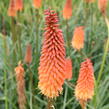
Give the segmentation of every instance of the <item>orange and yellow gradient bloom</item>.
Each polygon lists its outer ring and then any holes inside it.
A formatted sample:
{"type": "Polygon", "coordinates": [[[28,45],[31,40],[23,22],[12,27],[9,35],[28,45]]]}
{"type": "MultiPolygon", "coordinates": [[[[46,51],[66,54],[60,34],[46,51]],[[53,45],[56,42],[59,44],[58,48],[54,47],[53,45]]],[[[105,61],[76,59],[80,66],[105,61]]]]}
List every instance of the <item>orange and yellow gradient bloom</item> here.
{"type": "Polygon", "coordinates": [[[37,9],[41,7],[42,5],[42,0],[33,0],[33,6],[37,9]]]}
{"type": "Polygon", "coordinates": [[[72,40],[72,47],[77,50],[79,50],[83,48],[84,46],[84,27],[82,26],[78,26],[80,27],[76,27],[74,31],[74,34],[72,40]]]}
{"type": "Polygon", "coordinates": [[[62,86],[64,83],[65,78],[66,80],[65,69],[65,54],[64,41],[62,31],[63,30],[59,29],[58,18],[57,14],[52,10],[49,9],[45,11],[45,15],[46,15],[45,19],[45,23],[46,27],[45,28],[44,39],[41,53],[40,62],[39,69],[38,67],[39,81],[38,86],[41,91],[41,93],[45,95],[46,97],[50,98],[54,98],[58,96],[62,91],[62,86]]]}
{"type": "Polygon", "coordinates": [[[8,16],[15,17],[17,13],[16,8],[16,4],[15,0],[10,0],[8,11],[8,16]]]}
{"type": "Polygon", "coordinates": [[[94,71],[91,60],[90,59],[86,59],[85,61],[81,63],[81,69],[80,67],[79,77],[77,81],[77,84],[75,90],[75,95],[77,99],[77,100],[81,101],[85,101],[88,102],[86,101],[92,99],[92,98],[94,94],[94,71]]]}
{"type": "Polygon", "coordinates": [[[63,12],[63,18],[68,20],[69,19],[71,18],[72,14],[72,0],[66,0],[65,7],[64,5],[63,12]]]}

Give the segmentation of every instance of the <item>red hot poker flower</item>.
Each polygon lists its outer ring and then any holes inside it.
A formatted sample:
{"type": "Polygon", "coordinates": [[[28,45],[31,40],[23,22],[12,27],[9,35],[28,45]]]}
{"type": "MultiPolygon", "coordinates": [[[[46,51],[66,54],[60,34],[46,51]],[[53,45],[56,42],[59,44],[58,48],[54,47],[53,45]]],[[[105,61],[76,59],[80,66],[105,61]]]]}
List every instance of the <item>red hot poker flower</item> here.
{"type": "Polygon", "coordinates": [[[63,18],[66,19],[70,19],[72,15],[72,0],[66,0],[66,1],[63,11],[63,18]]]}
{"type": "Polygon", "coordinates": [[[23,7],[23,0],[16,0],[16,10],[18,11],[22,11],[23,7]]]}
{"type": "Polygon", "coordinates": [[[100,9],[101,13],[105,15],[106,13],[107,4],[107,0],[98,0],[98,8],[100,9]]]}
{"type": "Polygon", "coordinates": [[[82,26],[78,26],[80,27],[76,27],[74,31],[74,34],[72,40],[72,45],[74,49],[79,50],[84,47],[84,27],[82,26]]]}
{"type": "Polygon", "coordinates": [[[29,64],[32,62],[32,49],[31,44],[27,44],[25,57],[25,61],[28,65],[29,64]]]}
{"type": "Polygon", "coordinates": [[[70,58],[67,58],[66,61],[66,79],[67,79],[71,80],[72,78],[72,62],[70,58]]]}
{"type": "Polygon", "coordinates": [[[77,99],[81,102],[82,101],[86,101],[92,99],[92,98],[94,94],[94,72],[92,64],[90,59],[86,59],[82,64],[81,62],[81,68],[80,69],[79,76],[75,90],[75,95],[77,99]]]}
{"type": "Polygon", "coordinates": [[[10,0],[10,2],[8,10],[8,16],[15,17],[16,15],[16,5],[15,0],[10,0]]]}
{"type": "Polygon", "coordinates": [[[54,98],[60,95],[58,94],[62,92],[62,86],[66,77],[65,72],[65,54],[64,41],[62,31],[59,29],[58,20],[57,14],[53,11],[48,9],[48,10],[45,11],[46,18],[45,16],[45,22],[46,26],[44,36],[44,40],[41,53],[39,69],[37,70],[39,70],[38,75],[39,73],[39,81],[38,86],[41,91],[41,93],[50,98],[54,98]]]}
{"type": "Polygon", "coordinates": [[[42,4],[42,0],[33,0],[33,6],[38,9],[39,8],[40,8],[42,4]]]}
{"type": "Polygon", "coordinates": [[[16,74],[17,88],[18,97],[19,109],[25,109],[26,100],[25,93],[25,86],[24,73],[24,69],[20,61],[19,64],[15,69],[16,74]]]}

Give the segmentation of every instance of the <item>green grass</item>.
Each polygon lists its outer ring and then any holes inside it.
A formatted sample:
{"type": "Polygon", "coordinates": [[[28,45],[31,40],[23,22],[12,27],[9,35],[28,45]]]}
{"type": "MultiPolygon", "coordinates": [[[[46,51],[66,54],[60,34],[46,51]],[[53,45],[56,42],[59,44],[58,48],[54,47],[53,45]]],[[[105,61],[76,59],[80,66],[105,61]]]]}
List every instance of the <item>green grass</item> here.
{"type": "MultiPolygon", "coordinates": [[[[59,17],[60,28],[62,29],[65,41],[66,53],[66,57],[70,55],[73,62],[73,77],[70,83],[76,84],[76,80],[77,80],[80,67],[80,63],[85,59],[71,47],[69,52],[67,45],[67,36],[71,41],[73,34],[74,28],[81,25],[85,26],[85,45],[83,51],[86,56],[91,58],[94,66],[94,72],[95,78],[97,82],[95,89],[95,94],[92,100],[87,103],[87,109],[109,109],[109,53],[109,47],[105,50],[108,37],[108,31],[107,26],[103,17],[98,9],[97,2],[90,4],[86,4],[81,0],[73,0],[73,14],[71,18],[68,22],[69,29],[67,34],[66,31],[66,22],[62,16],[62,11],[65,1],[66,0],[43,0],[43,5],[39,10],[35,10],[32,4],[32,0],[24,0],[24,8],[23,12],[19,13],[19,16],[15,17],[14,22],[14,26],[12,23],[11,18],[7,15],[7,11],[9,3],[9,0],[0,0],[0,109],[18,109],[17,93],[16,88],[16,82],[14,68],[16,67],[19,60],[24,60],[25,51],[26,49],[26,45],[28,42],[32,44],[33,59],[30,68],[33,75],[33,83],[32,85],[33,89],[33,93],[31,93],[30,88],[30,72],[27,66],[24,63],[25,73],[26,89],[27,105],[27,109],[45,109],[47,102],[47,98],[42,95],[37,87],[38,81],[38,70],[40,53],[43,39],[44,27],[44,10],[50,7],[58,13],[59,17]],[[13,47],[12,35],[14,34],[14,38],[21,38],[20,43],[18,40],[14,41],[14,45],[13,47]],[[33,98],[33,102],[30,104],[30,93],[33,98]],[[11,25],[13,28],[15,33],[12,34],[11,25]],[[2,33],[5,28],[6,33],[4,36],[2,33]],[[106,61],[103,61],[104,52],[105,54],[106,61]]],[[[70,87],[65,81],[63,88],[63,92],[55,101],[54,105],[56,109],[81,109],[79,104],[74,95],[74,88],[70,87]]],[[[106,11],[109,12],[109,6],[106,11]]],[[[107,14],[109,18],[109,13],[107,13],[107,14]]]]}

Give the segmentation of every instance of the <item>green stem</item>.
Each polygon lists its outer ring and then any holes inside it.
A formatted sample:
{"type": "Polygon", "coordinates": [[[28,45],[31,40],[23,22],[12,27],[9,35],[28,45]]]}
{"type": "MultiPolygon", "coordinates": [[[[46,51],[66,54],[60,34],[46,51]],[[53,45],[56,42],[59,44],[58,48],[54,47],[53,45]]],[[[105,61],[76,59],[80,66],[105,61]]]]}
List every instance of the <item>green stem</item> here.
{"type": "MultiPolygon", "coordinates": [[[[8,93],[7,88],[7,73],[8,72],[4,71],[4,76],[5,86],[4,87],[5,91],[4,89],[5,97],[5,109],[8,109],[8,98],[7,91],[8,93]]],[[[5,53],[4,60],[4,64],[7,65],[6,62],[7,64],[7,48],[6,37],[7,36],[3,35],[4,47],[3,46],[4,50],[4,55],[5,53]]]]}
{"type": "Polygon", "coordinates": [[[13,48],[14,46],[13,55],[13,62],[14,64],[16,60],[16,56],[17,52],[16,54],[17,49],[16,44],[17,39],[15,26],[14,19],[12,16],[11,21],[11,28],[12,36],[13,48]]]}
{"type": "Polygon", "coordinates": [[[107,23],[108,33],[108,37],[104,51],[104,54],[102,58],[102,62],[99,73],[98,74],[97,84],[98,84],[102,76],[102,75],[104,68],[105,63],[107,54],[108,53],[109,43],[109,22],[107,18],[105,16],[106,25],[107,23]]]}
{"type": "Polygon", "coordinates": [[[66,85],[64,97],[63,108],[61,109],[66,109],[67,96],[68,92],[68,87],[66,85]]]}
{"type": "MultiPolygon", "coordinates": [[[[35,28],[37,28],[36,33],[36,52],[38,55],[39,51],[38,53],[39,48],[38,50],[39,47],[38,42],[39,42],[39,38],[38,31],[39,23],[38,23],[37,27],[35,28]]],[[[36,11],[37,15],[37,21],[35,22],[39,22],[39,16],[40,17],[38,8],[36,11]]]]}
{"type": "Polygon", "coordinates": [[[47,109],[55,109],[53,105],[53,100],[54,99],[48,98],[48,102],[47,109]]]}
{"type": "Polygon", "coordinates": [[[18,23],[17,27],[18,33],[19,33],[17,37],[18,39],[18,46],[20,57],[19,61],[20,60],[22,59],[22,54],[21,41],[21,36],[20,32],[21,34],[21,29],[19,23],[21,22],[20,19],[20,13],[19,11],[17,18],[18,23]]]}
{"type": "Polygon", "coordinates": [[[32,89],[33,89],[32,85],[33,81],[33,77],[31,69],[29,63],[28,66],[30,77],[30,83],[29,87],[30,95],[30,109],[34,109],[32,107],[32,100],[33,102],[32,94],[33,96],[32,89]]]}
{"type": "Polygon", "coordinates": [[[68,55],[70,55],[70,40],[69,33],[69,29],[68,20],[66,20],[66,35],[67,43],[68,51],[68,55]]]}

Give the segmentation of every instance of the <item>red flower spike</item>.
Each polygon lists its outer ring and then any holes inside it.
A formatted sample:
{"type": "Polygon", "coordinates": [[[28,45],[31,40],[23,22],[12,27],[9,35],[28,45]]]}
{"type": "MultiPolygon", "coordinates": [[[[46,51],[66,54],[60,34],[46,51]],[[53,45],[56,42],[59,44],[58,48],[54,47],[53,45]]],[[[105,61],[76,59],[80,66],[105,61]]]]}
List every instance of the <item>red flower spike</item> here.
{"type": "Polygon", "coordinates": [[[25,57],[25,61],[28,65],[29,64],[32,62],[32,49],[31,44],[27,44],[25,57]]]}
{"type": "Polygon", "coordinates": [[[16,5],[15,0],[10,0],[10,2],[8,10],[8,16],[15,17],[16,15],[16,5]]]}
{"type": "Polygon", "coordinates": [[[86,59],[85,61],[81,63],[81,66],[79,76],[75,90],[75,95],[77,99],[81,102],[81,101],[88,102],[86,101],[92,99],[92,98],[94,94],[94,72],[92,64],[90,59],[86,59]]]}
{"type": "Polygon", "coordinates": [[[67,79],[71,80],[72,78],[72,63],[71,59],[67,58],[69,59],[66,59],[66,79],[67,79]]]}
{"type": "Polygon", "coordinates": [[[66,0],[66,1],[63,11],[63,18],[66,19],[70,19],[72,15],[72,0],[66,0]]]}
{"type": "Polygon", "coordinates": [[[105,15],[106,13],[107,3],[108,5],[107,0],[98,0],[98,8],[100,9],[101,13],[105,15]]]}
{"type": "Polygon", "coordinates": [[[60,95],[58,94],[62,92],[62,86],[66,77],[65,72],[65,54],[64,41],[62,31],[59,29],[58,20],[57,14],[53,11],[48,9],[48,10],[45,11],[45,15],[46,15],[45,19],[45,23],[46,27],[45,26],[44,40],[41,53],[39,69],[38,68],[39,80],[38,86],[41,91],[41,93],[50,98],[54,98],[60,95]]]}
{"type": "Polygon", "coordinates": [[[42,0],[33,0],[33,6],[37,9],[41,7],[42,5],[42,0]]]}
{"type": "Polygon", "coordinates": [[[22,11],[23,7],[23,0],[16,0],[16,10],[18,11],[22,11]]]}
{"type": "Polygon", "coordinates": [[[25,109],[26,100],[25,93],[25,86],[24,73],[24,69],[20,61],[18,65],[15,69],[16,75],[17,86],[18,100],[19,105],[19,109],[25,109]]]}
{"type": "Polygon", "coordinates": [[[74,31],[74,34],[72,40],[72,45],[74,49],[79,50],[83,48],[84,46],[84,27],[82,26],[78,26],[80,27],[76,27],[74,31]]]}

